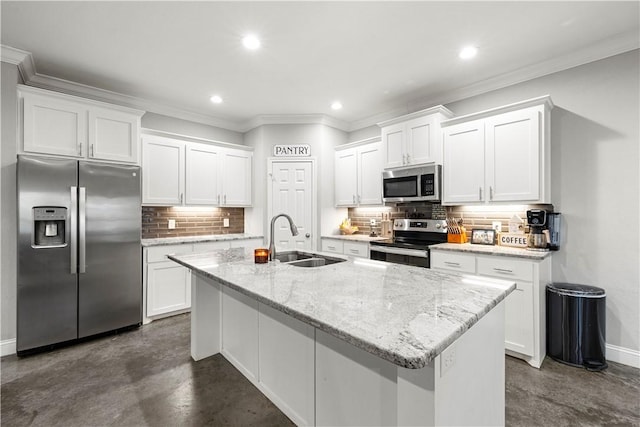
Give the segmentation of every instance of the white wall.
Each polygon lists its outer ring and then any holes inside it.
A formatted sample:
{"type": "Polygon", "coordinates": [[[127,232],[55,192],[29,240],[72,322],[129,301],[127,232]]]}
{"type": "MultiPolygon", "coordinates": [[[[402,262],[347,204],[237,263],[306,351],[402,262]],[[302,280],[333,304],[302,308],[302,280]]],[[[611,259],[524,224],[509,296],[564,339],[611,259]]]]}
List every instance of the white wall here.
{"type": "Polygon", "coordinates": [[[250,233],[263,234],[268,239],[267,185],[269,181],[267,173],[267,159],[273,156],[273,147],[277,144],[309,144],[311,148],[311,155],[316,158],[318,199],[317,200],[317,211],[319,222],[315,241],[319,245],[319,235],[335,234],[342,218],[346,217],[346,209],[338,209],[334,207],[334,146],[345,143],[347,135],[341,131],[321,124],[305,124],[303,125],[264,125],[247,132],[244,140],[245,144],[254,148],[254,175],[253,179],[254,207],[245,209],[245,231],[250,233]]]}
{"type": "MultiPolygon", "coordinates": [[[[0,156],[1,168],[0,189],[1,206],[0,210],[1,238],[0,258],[1,256],[0,289],[0,340],[4,354],[6,344],[5,341],[16,339],[16,285],[17,269],[16,248],[17,242],[16,185],[17,133],[17,90],[16,85],[19,81],[19,74],[16,66],[2,61],[1,66],[1,135],[0,156]]],[[[15,343],[7,345],[15,350],[15,343]]]]}
{"type": "Polygon", "coordinates": [[[637,50],[446,105],[458,116],[542,95],[549,94],[555,105],[551,115],[552,168],[551,172],[552,202],[556,210],[563,214],[564,243],[559,252],[553,255],[553,281],[580,283],[604,288],[607,293],[607,327],[606,338],[608,343],[636,351],[640,350],[640,257],[639,240],[640,234],[639,115],[639,51],[637,50]]]}
{"type": "Polygon", "coordinates": [[[241,133],[220,128],[153,113],[148,112],[143,115],[141,122],[141,127],[183,135],[208,139],[223,142],[238,144],[243,144],[243,136],[241,133]]]}

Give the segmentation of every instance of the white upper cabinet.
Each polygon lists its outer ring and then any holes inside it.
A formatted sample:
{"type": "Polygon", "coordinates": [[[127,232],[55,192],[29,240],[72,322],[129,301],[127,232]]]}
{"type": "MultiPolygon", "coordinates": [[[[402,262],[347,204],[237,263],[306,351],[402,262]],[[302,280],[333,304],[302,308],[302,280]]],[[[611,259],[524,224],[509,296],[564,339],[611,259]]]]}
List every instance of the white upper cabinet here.
{"type": "Polygon", "coordinates": [[[398,167],[431,163],[442,164],[442,140],[440,136],[440,122],[454,116],[449,110],[442,106],[438,106],[429,109],[420,111],[378,124],[381,128],[383,160],[385,169],[398,167]]]}
{"type": "Polygon", "coordinates": [[[335,155],[335,200],[336,206],[351,206],[382,205],[382,164],[381,141],[371,143],[357,144],[351,144],[346,148],[337,148],[335,155]]]}
{"type": "Polygon", "coordinates": [[[252,163],[253,153],[249,151],[236,149],[226,149],[223,153],[221,169],[222,175],[221,204],[224,206],[251,206],[252,202],[252,163]]]}
{"type": "Polygon", "coordinates": [[[112,105],[30,87],[18,85],[18,94],[21,104],[22,144],[20,152],[34,153],[137,164],[139,159],[140,118],[144,112],[128,108],[112,105]]]}
{"type": "Polygon", "coordinates": [[[223,206],[234,207],[251,205],[252,159],[252,151],[224,146],[187,141],[152,135],[144,135],[142,139],[143,175],[143,204],[152,205],[164,205],[223,206]]]}
{"type": "Polygon", "coordinates": [[[551,99],[547,96],[542,97],[475,114],[456,118],[442,123],[444,147],[443,172],[444,176],[443,204],[451,205],[495,203],[503,202],[514,203],[550,203],[550,143],[549,139],[551,99]]]}
{"type": "Polygon", "coordinates": [[[166,138],[143,135],[142,171],[143,179],[142,189],[143,195],[142,200],[143,204],[160,205],[179,205],[183,204],[185,189],[184,185],[185,155],[185,142],[166,138]]]}
{"type": "Polygon", "coordinates": [[[186,204],[191,205],[220,205],[220,185],[219,178],[220,172],[219,168],[221,156],[221,148],[217,146],[213,146],[205,144],[193,144],[189,143],[186,147],[186,204]]]}
{"type": "Polygon", "coordinates": [[[109,160],[118,162],[137,163],[138,159],[140,132],[140,117],[119,111],[96,107],[89,110],[89,146],[88,156],[93,159],[109,160]]]}

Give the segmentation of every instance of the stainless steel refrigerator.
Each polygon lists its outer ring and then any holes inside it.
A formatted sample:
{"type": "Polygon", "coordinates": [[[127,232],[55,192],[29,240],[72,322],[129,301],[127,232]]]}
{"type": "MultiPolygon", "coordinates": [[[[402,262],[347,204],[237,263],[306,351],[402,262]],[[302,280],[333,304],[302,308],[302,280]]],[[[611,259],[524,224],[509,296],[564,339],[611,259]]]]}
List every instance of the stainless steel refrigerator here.
{"type": "Polygon", "coordinates": [[[141,324],[142,302],[142,286],[140,232],[141,225],[140,170],[138,166],[130,166],[31,156],[19,156],[17,168],[18,210],[17,349],[19,355],[53,345],[141,324]]]}

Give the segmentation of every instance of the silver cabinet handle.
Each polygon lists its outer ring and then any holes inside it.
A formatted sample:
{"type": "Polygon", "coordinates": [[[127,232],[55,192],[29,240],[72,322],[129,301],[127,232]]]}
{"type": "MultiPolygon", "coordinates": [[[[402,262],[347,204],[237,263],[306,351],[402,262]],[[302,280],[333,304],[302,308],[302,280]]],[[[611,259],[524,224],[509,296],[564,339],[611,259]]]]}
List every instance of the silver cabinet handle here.
{"type": "Polygon", "coordinates": [[[225,204],[226,206],[227,200],[227,196],[226,193],[223,197],[223,204],[225,204]]]}
{"type": "Polygon", "coordinates": [[[77,274],[77,260],[78,240],[77,229],[78,225],[77,222],[78,200],[78,192],[77,187],[73,186],[70,189],[71,203],[70,207],[71,211],[70,220],[70,273],[74,275],[77,274]]]}
{"type": "Polygon", "coordinates": [[[361,203],[361,195],[358,195],[357,200],[358,198],[358,203],[361,203]]]}
{"type": "Polygon", "coordinates": [[[493,189],[491,185],[490,188],[490,200],[493,200],[493,189]]]}
{"type": "Polygon", "coordinates": [[[356,198],[355,193],[352,197],[353,202],[355,205],[356,201],[356,198]]]}
{"type": "Polygon", "coordinates": [[[406,163],[409,164],[411,163],[410,159],[410,155],[408,152],[406,155],[406,163]]]}
{"type": "Polygon", "coordinates": [[[479,200],[482,201],[482,187],[479,187],[479,200]]]}
{"type": "Polygon", "coordinates": [[[359,254],[359,251],[356,249],[351,249],[349,250],[351,253],[358,254],[359,254]]]}
{"type": "Polygon", "coordinates": [[[217,197],[217,203],[219,206],[220,202],[220,194],[218,194],[217,197]]]}
{"type": "Polygon", "coordinates": [[[81,143],[79,143],[79,156],[82,156],[82,148],[83,144],[81,143]]]}
{"type": "Polygon", "coordinates": [[[406,159],[406,155],[404,153],[402,156],[402,163],[403,165],[407,163],[406,159]]]}
{"type": "Polygon", "coordinates": [[[79,190],[78,212],[79,218],[79,234],[78,238],[79,242],[79,267],[78,269],[79,273],[86,273],[86,187],[80,187],[79,190]]]}
{"type": "Polygon", "coordinates": [[[444,264],[455,267],[460,267],[460,264],[456,262],[454,262],[444,261],[444,264]]]}
{"type": "Polygon", "coordinates": [[[513,271],[508,269],[494,268],[493,269],[493,270],[499,273],[508,274],[513,274],[513,271]]]}
{"type": "Polygon", "coordinates": [[[328,245],[327,248],[331,250],[336,250],[336,248],[337,247],[333,246],[328,245]]]}
{"type": "Polygon", "coordinates": [[[90,147],[90,157],[94,157],[94,144],[91,144],[90,147]]]}
{"type": "Polygon", "coordinates": [[[183,202],[183,193],[180,193],[180,198],[179,196],[180,204],[184,203],[183,202]]]}

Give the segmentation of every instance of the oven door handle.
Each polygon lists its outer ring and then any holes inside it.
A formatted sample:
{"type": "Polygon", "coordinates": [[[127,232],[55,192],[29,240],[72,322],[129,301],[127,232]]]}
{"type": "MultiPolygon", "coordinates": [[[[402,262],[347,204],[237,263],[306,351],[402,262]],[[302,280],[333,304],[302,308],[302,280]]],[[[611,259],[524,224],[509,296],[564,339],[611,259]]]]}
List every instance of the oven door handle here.
{"type": "Polygon", "coordinates": [[[394,254],[425,258],[429,258],[429,253],[425,250],[407,249],[405,248],[391,247],[375,245],[371,245],[370,252],[376,252],[394,254]]]}

